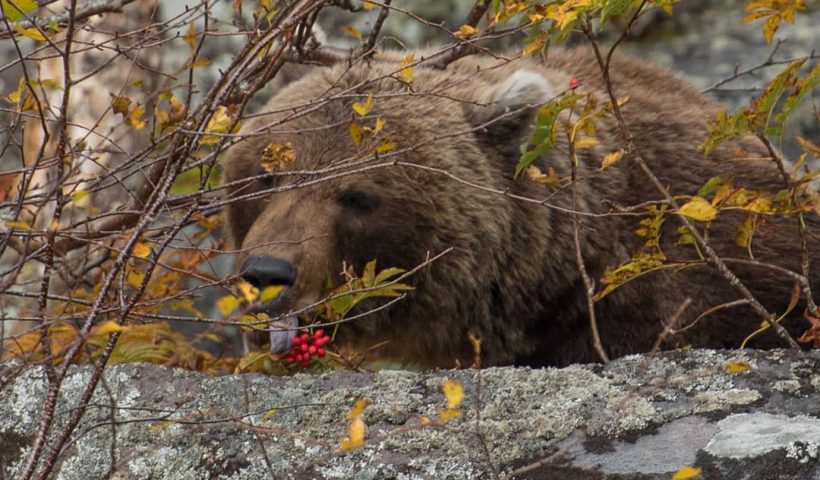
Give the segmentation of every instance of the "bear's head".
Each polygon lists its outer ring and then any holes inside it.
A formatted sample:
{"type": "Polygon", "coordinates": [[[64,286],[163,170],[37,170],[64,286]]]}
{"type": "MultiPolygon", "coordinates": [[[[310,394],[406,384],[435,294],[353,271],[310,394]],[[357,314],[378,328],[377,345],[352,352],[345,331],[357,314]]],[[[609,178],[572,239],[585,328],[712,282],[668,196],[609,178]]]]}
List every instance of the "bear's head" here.
{"type": "MultiPolygon", "coordinates": [[[[527,283],[538,285],[547,271],[518,257],[528,242],[544,243],[545,238],[531,239],[530,229],[521,229],[520,206],[504,196],[528,187],[512,180],[521,144],[529,139],[535,109],[555,96],[548,81],[534,66],[481,69],[468,62],[442,70],[417,66],[411,82],[401,76],[398,62],[373,62],[368,65],[318,68],[282,88],[261,112],[243,125],[243,139],[226,154],[224,178],[229,194],[227,225],[229,237],[239,252],[239,274],[256,286],[287,285],[285,293],[269,307],[275,315],[296,311],[319,300],[328,279],[339,284],[344,265],[360,274],[367,263],[376,259],[378,269],[394,267],[410,270],[443,251],[447,253],[405,280],[414,287],[405,300],[341,326],[336,341],[361,348],[384,342],[382,356],[421,365],[452,366],[455,359],[468,363],[472,356],[468,333],[484,338],[485,360],[489,363],[510,362],[509,344],[526,338],[527,311],[512,313],[508,303],[527,304],[527,283]]],[[[289,336],[273,330],[272,349],[277,352],[289,347],[289,336]]],[[[386,300],[361,305],[366,310],[386,300]]],[[[545,216],[543,230],[550,228],[545,216]]]]}

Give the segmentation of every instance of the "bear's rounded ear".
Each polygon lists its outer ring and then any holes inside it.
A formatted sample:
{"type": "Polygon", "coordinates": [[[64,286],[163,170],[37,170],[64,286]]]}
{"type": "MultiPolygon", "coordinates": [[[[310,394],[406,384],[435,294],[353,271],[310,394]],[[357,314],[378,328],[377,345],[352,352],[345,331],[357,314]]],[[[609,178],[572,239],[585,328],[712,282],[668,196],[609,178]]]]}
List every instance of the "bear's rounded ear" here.
{"type": "Polygon", "coordinates": [[[529,69],[520,69],[515,71],[503,81],[490,88],[477,102],[466,107],[467,119],[473,127],[477,128],[476,135],[490,145],[501,147],[508,143],[514,146],[516,152],[523,133],[528,132],[538,108],[556,96],[555,91],[543,74],[529,69]]]}

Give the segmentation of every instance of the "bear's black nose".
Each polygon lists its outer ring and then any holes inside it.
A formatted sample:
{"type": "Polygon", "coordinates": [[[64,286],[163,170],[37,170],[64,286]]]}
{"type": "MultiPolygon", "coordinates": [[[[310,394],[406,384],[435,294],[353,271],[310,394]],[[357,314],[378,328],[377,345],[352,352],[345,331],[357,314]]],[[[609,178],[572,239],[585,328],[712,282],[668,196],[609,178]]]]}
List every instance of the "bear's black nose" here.
{"type": "Polygon", "coordinates": [[[293,285],[296,279],[296,270],[288,261],[278,258],[267,256],[249,256],[242,262],[241,266],[240,275],[255,287],[261,289],[273,285],[285,285],[289,286],[293,285]]]}

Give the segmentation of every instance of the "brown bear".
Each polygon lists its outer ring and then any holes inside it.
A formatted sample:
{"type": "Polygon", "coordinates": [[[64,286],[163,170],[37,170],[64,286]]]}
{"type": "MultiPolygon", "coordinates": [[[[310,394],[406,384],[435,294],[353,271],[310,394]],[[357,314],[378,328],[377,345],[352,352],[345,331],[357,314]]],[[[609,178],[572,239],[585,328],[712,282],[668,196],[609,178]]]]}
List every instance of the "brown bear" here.
{"type": "MultiPolygon", "coordinates": [[[[591,337],[586,290],[576,262],[571,188],[554,189],[514,174],[523,145],[532,137],[537,109],[579,81],[578,94],[594,93],[602,104],[608,99],[595,57],[585,50],[552,51],[546,59],[507,61],[477,56],[464,58],[442,69],[420,64],[410,76],[401,74],[397,55],[387,55],[352,66],[317,67],[280,89],[262,112],[242,126],[247,138],[227,151],[224,180],[229,190],[228,234],[241,253],[241,275],[256,285],[287,284],[287,292],[269,308],[273,314],[287,314],[319,300],[328,277],[339,283],[344,263],[358,273],[373,258],[379,267],[413,268],[431,256],[453,249],[406,280],[415,288],[402,301],[340,326],[336,343],[361,349],[381,343],[379,357],[423,367],[448,367],[473,363],[469,334],[481,338],[483,364],[557,365],[597,360],[591,337]],[[287,159],[265,164],[266,148],[287,148],[287,159]],[[397,142],[395,147],[374,156],[374,138],[397,142]]],[[[711,176],[733,177],[734,185],[776,191],[783,189],[783,178],[759,141],[752,138],[726,143],[707,157],[697,149],[720,106],[669,72],[632,59],[616,58],[611,68],[615,93],[626,100],[622,111],[637,150],[671,193],[694,195],[711,176]]],[[[624,145],[613,119],[598,120],[597,146],[580,151],[577,190],[583,260],[591,278],[599,283],[604,270],[628,260],[645,241],[634,233],[641,215],[613,211],[613,204],[629,206],[663,199],[629,152],[608,170],[600,171],[602,157],[624,145]]],[[[620,287],[594,304],[601,341],[609,357],[650,350],[671,317],[687,298],[692,299],[677,323],[686,326],[708,309],[744,298],[710,265],[646,273],[620,287]]],[[[664,346],[736,347],[761,324],[761,317],[743,303],[717,309],[676,335],[665,338],[664,346]]],[[[753,239],[754,260],[800,271],[799,238],[793,217],[762,226],[753,239]]],[[[773,314],[787,312],[794,281],[785,274],[739,261],[729,266],[773,314]]],[[[734,241],[742,213],[722,212],[708,231],[709,240],[722,256],[749,259],[748,252],[734,241]]],[[[696,248],[677,244],[679,222],[672,216],[663,223],[663,250],[670,259],[698,260],[696,248]]],[[[535,163],[544,172],[554,169],[560,179],[571,176],[566,146],[558,145],[535,163]]],[[[820,267],[816,215],[810,214],[808,243],[815,264],[820,267]]],[[[786,345],[770,331],[756,337],[751,345],[770,347],[786,345]]],[[[799,331],[804,325],[801,304],[784,323],[799,331]]],[[[288,348],[288,338],[275,329],[271,335],[274,352],[288,348]]],[[[363,303],[362,310],[386,303],[379,299],[363,303]]]]}

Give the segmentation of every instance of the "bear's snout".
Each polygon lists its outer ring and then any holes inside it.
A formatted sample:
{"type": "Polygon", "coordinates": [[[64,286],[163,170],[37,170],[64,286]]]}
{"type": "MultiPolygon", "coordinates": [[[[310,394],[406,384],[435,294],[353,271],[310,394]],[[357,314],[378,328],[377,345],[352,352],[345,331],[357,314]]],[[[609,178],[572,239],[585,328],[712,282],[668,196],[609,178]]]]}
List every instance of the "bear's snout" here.
{"type": "MultiPolygon", "coordinates": [[[[295,283],[297,276],[296,268],[289,262],[283,259],[266,255],[250,256],[242,261],[240,273],[241,277],[260,290],[270,286],[284,285],[290,289],[295,283]]],[[[270,351],[274,354],[281,354],[287,352],[290,347],[298,329],[298,318],[294,315],[287,315],[282,320],[269,325],[270,329],[269,333],[271,346],[270,351]]],[[[285,293],[263,307],[270,309],[271,314],[284,307],[283,298],[288,295],[285,293]]]]}
{"type": "Polygon", "coordinates": [[[269,286],[280,285],[291,286],[295,283],[297,274],[296,269],[291,263],[283,259],[265,255],[263,256],[249,256],[241,264],[240,276],[255,287],[261,290],[269,286]]]}

